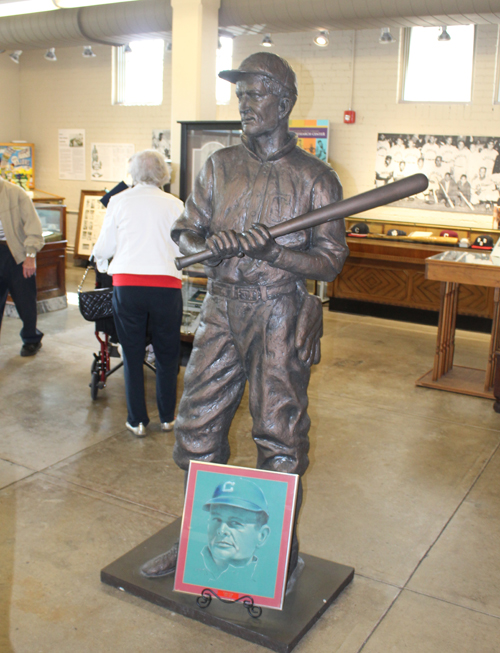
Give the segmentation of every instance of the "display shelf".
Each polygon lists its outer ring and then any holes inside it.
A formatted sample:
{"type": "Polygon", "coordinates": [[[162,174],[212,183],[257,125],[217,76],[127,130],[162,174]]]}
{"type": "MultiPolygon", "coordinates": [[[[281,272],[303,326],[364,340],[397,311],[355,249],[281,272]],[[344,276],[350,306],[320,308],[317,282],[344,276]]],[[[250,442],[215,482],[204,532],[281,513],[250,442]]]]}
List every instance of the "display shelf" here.
{"type": "MultiPolygon", "coordinates": [[[[425,259],[445,251],[475,251],[459,248],[454,244],[401,241],[386,234],[392,229],[399,229],[409,233],[414,230],[423,231],[431,231],[436,237],[449,226],[390,221],[377,219],[369,220],[351,217],[346,219],[346,228],[350,229],[355,223],[364,222],[368,224],[371,234],[379,234],[380,238],[347,237],[347,243],[351,252],[341,273],[328,287],[328,296],[332,298],[333,307],[337,298],[427,310],[438,311],[440,306],[440,282],[425,277],[425,259]]],[[[460,285],[458,303],[458,314],[490,318],[493,314],[493,288],[469,284],[460,285]]],[[[497,230],[459,227],[454,229],[460,238],[468,238],[472,243],[478,235],[485,234],[491,235],[495,241],[499,234],[497,230]]]]}

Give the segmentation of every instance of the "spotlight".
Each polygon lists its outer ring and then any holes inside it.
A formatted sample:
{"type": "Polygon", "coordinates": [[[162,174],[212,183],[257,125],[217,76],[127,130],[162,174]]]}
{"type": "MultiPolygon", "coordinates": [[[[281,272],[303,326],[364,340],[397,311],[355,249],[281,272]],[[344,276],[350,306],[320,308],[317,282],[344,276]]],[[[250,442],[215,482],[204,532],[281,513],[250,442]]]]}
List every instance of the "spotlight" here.
{"type": "Polygon", "coordinates": [[[132,52],[132,48],[131,48],[130,44],[126,44],[124,47],[124,53],[130,53],[132,52]]]}
{"type": "Polygon", "coordinates": [[[438,37],[438,41],[441,42],[446,42],[451,40],[451,38],[448,32],[447,33],[447,28],[446,26],[442,26],[440,35],[438,37]]]}
{"type": "Polygon", "coordinates": [[[317,45],[321,47],[325,47],[328,45],[329,41],[328,34],[330,33],[326,30],[319,30],[319,34],[314,38],[314,43],[317,45]]]}
{"type": "Polygon", "coordinates": [[[57,61],[57,58],[55,52],[55,48],[48,48],[44,56],[45,59],[49,61],[57,61]]]}
{"type": "Polygon", "coordinates": [[[396,42],[396,40],[392,35],[390,31],[390,28],[386,27],[382,28],[381,29],[380,37],[379,39],[379,43],[384,44],[396,42]]]}
{"type": "Polygon", "coordinates": [[[271,38],[270,34],[266,34],[263,38],[261,44],[261,46],[268,47],[268,48],[273,46],[274,44],[271,38]]]}
{"type": "Polygon", "coordinates": [[[14,63],[19,64],[20,60],[20,57],[22,53],[22,50],[16,50],[9,55],[9,57],[14,63]]]}
{"type": "Polygon", "coordinates": [[[82,56],[86,58],[89,58],[96,57],[95,53],[93,53],[92,46],[90,45],[85,45],[87,46],[83,46],[83,51],[82,56]]]}

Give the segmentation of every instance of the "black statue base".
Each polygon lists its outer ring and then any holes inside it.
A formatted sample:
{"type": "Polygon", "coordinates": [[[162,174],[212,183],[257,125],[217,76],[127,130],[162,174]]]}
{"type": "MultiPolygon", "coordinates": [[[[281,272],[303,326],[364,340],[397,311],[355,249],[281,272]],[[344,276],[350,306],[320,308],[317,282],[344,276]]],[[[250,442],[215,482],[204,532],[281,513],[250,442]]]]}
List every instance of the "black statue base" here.
{"type": "Polygon", "coordinates": [[[354,577],[353,568],[301,553],[305,566],[293,589],[285,599],[284,607],[281,611],[264,608],[261,616],[258,620],[251,617],[244,606],[236,603],[229,605],[214,600],[206,610],[197,605],[196,596],[173,591],[174,574],[158,579],[147,579],[138,572],[142,564],[170,548],[179,537],[181,523],[178,519],[108,566],[101,571],[102,582],[125,591],[175,612],[249,641],[282,653],[291,651],[354,577]]]}

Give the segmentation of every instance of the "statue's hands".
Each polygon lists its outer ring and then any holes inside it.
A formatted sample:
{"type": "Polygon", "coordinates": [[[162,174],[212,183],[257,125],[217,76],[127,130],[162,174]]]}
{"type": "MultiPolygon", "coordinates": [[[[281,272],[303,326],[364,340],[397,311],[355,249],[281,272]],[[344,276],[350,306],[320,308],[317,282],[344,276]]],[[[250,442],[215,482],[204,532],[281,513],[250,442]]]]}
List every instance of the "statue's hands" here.
{"type": "Polygon", "coordinates": [[[253,225],[249,230],[238,235],[238,237],[243,253],[249,257],[255,259],[263,260],[272,263],[277,259],[281,251],[281,247],[276,242],[270,234],[268,228],[262,224],[258,223],[253,225]]]}
{"type": "Polygon", "coordinates": [[[303,299],[298,315],[295,336],[295,345],[297,349],[299,359],[309,366],[319,363],[321,355],[320,348],[320,339],[323,333],[323,310],[321,301],[318,297],[305,293],[303,299]]]}
{"type": "Polygon", "coordinates": [[[216,267],[224,259],[240,255],[240,244],[236,232],[232,230],[223,231],[218,234],[210,236],[206,239],[206,247],[211,250],[213,257],[203,263],[211,267],[216,267]]]}

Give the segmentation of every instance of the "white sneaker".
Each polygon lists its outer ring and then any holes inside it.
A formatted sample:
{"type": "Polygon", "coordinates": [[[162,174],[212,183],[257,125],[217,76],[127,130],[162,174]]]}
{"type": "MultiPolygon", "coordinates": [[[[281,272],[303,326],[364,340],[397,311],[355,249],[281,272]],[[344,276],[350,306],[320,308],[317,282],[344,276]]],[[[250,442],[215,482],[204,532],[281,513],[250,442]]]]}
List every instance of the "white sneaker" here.
{"type": "Polygon", "coordinates": [[[174,421],[161,423],[161,430],[166,432],[170,432],[173,431],[175,423],[175,419],[174,421]]]}
{"type": "Polygon", "coordinates": [[[131,423],[126,422],[126,428],[132,432],[137,437],[141,438],[146,436],[147,434],[146,432],[146,428],[143,423],[139,423],[139,425],[135,427],[130,424],[131,423]]]}

